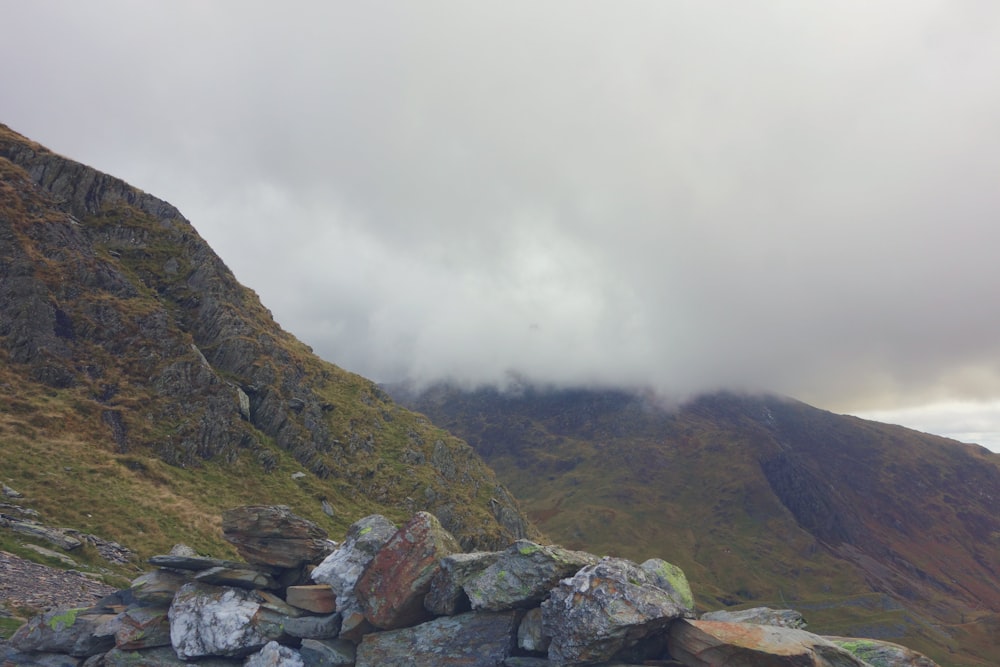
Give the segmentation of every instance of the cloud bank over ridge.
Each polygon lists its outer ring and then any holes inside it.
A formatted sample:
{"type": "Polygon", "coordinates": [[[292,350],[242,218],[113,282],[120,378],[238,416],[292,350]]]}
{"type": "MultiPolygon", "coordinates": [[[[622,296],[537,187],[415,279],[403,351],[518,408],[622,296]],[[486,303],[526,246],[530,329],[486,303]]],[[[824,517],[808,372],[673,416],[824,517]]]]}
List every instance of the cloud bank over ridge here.
{"type": "Polygon", "coordinates": [[[255,289],[282,324],[335,363],[378,380],[448,377],[470,383],[502,381],[513,370],[543,382],[650,385],[673,395],[723,388],[767,389],[837,410],[886,409],[938,401],[991,401],[1000,398],[1000,311],[992,307],[999,281],[1000,145],[1000,6],[985,2],[917,2],[731,5],[660,3],[337,3],[279,6],[274,3],[42,2],[8,7],[9,36],[0,47],[5,62],[1,121],[64,154],[115,174],[179,206],[245,284],[255,289]]]}

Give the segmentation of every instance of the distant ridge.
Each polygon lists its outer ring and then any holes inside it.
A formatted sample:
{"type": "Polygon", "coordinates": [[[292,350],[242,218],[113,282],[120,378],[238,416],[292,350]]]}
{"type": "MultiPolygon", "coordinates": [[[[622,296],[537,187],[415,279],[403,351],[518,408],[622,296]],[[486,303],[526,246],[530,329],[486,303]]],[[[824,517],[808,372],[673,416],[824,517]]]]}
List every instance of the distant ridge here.
{"type": "Polygon", "coordinates": [[[996,665],[1000,659],[1000,456],[982,448],[898,427],[833,414],[787,398],[724,393],[702,396],[672,411],[629,391],[576,389],[546,390],[526,385],[514,394],[487,388],[469,391],[441,384],[418,393],[387,386],[396,399],[467,440],[495,468],[543,532],[566,545],[640,560],[655,555],[678,563],[688,575],[703,607],[763,604],[797,607],[824,632],[900,638],[944,664],[996,665]]]}

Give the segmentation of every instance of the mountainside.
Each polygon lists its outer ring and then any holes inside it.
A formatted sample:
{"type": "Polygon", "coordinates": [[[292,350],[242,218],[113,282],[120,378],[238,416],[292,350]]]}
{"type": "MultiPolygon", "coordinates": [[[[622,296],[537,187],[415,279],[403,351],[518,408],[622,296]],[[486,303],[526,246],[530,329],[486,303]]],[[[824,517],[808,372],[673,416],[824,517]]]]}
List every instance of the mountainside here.
{"type": "MultiPolygon", "coordinates": [[[[377,511],[397,520],[420,510],[432,511],[467,547],[497,548],[533,532],[506,490],[468,445],[398,406],[371,382],[317,358],[310,349],[278,326],[253,292],[243,287],[177,209],[110,176],[60,156],[0,125],[0,461],[0,479],[50,524],[63,525],[122,542],[142,555],[163,553],[179,540],[217,556],[230,549],[218,539],[220,510],[242,504],[286,504],[338,536],[355,517],[377,511]]],[[[0,548],[13,548],[14,542],[0,529],[0,548]]]]}
{"type": "Polygon", "coordinates": [[[703,609],[762,603],[796,608],[824,632],[893,638],[927,653],[944,665],[996,665],[1000,657],[1000,457],[983,448],[888,425],[840,416],[785,398],[727,394],[707,395],[671,411],[647,397],[620,391],[544,391],[528,387],[510,394],[488,389],[465,391],[440,385],[415,395],[400,388],[389,389],[405,404],[469,441],[509,486],[541,530],[566,546],[641,560],[658,555],[684,568],[703,609]]]}

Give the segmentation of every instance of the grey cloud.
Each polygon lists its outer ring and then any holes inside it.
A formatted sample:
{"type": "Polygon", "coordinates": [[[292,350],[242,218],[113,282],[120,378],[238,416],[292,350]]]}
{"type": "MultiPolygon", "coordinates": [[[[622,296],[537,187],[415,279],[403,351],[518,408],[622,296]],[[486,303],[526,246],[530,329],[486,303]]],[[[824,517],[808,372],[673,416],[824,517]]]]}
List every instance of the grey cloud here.
{"type": "Polygon", "coordinates": [[[918,2],[732,5],[660,3],[339,3],[281,6],[271,3],[31,3],[9,8],[10,37],[0,47],[5,63],[2,121],[55,149],[118,175],[178,206],[283,324],[330,360],[376,379],[448,376],[470,382],[501,381],[511,369],[543,381],[645,384],[676,394],[726,387],[770,389],[843,410],[956,398],[991,398],[1000,394],[1000,316],[991,306],[998,276],[1000,137],[1000,97],[994,79],[1000,65],[1000,9],[990,2],[918,2]]]}

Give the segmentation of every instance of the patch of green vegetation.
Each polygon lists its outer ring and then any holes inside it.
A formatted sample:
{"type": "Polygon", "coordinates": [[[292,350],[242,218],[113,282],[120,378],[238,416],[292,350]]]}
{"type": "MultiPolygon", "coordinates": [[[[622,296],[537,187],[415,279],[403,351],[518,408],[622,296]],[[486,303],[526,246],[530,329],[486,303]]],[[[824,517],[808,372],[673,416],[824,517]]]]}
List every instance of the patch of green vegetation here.
{"type": "Polygon", "coordinates": [[[48,624],[51,629],[55,631],[72,626],[75,622],[77,616],[81,611],[85,611],[86,608],[71,608],[55,614],[49,617],[48,624]]]}
{"type": "Polygon", "coordinates": [[[23,624],[25,620],[21,618],[0,616],[0,638],[5,639],[9,639],[23,624]]]}
{"type": "Polygon", "coordinates": [[[856,640],[841,642],[836,642],[840,647],[874,667],[891,667],[886,660],[878,657],[879,647],[873,642],[860,639],[856,640]]]}

